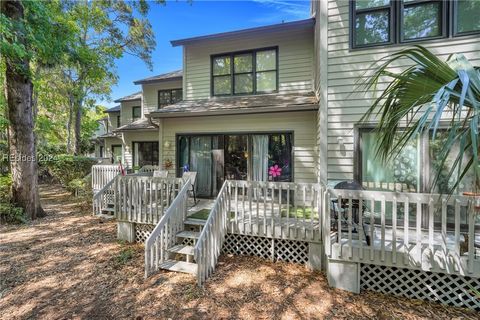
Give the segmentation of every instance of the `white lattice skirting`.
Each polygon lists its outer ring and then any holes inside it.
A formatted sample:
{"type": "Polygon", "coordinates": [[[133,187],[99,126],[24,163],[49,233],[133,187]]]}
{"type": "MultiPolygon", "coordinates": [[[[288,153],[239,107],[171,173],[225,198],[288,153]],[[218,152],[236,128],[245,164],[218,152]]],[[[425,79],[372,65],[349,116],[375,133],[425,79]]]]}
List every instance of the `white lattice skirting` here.
{"type": "Polygon", "coordinates": [[[434,301],[453,306],[465,307],[476,310],[480,310],[480,296],[475,295],[474,291],[480,292],[480,279],[459,276],[428,272],[417,270],[380,266],[368,264],[362,264],[360,281],[362,290],[369,290],[389,294],[424,300],[434,301]]]}
{"type": "Polygon", "coordinates": [[[150,235],[153,230],[155,226],[154,225],[146,224],[135,224],[135,242],[141,243],[145,243],[145,242],[150,235]]]}
{"type": "Polygon", "coordinates": [[[294,263],[305,264],[308,262],[308,242],[282,239],[273,239],[261,237],[243,235],[233,234],[227,234],[222,250],[222,253],[240,255],[248,255],[261,257],[275,261],[285,261],[294,263]]]}

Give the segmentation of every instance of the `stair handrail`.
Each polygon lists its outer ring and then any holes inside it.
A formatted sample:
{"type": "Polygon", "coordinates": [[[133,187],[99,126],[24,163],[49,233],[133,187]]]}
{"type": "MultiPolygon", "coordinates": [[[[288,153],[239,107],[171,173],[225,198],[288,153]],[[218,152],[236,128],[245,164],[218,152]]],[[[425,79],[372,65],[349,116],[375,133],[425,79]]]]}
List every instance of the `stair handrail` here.
{"type": "Polygon", "coordinates": [[[105,199],[103,197],[105,194],[107,190],[111,190],[112,185],[114,184],[116,180],[120,175],[121,174],[118,174],[115,176],[98,191],[94,193],[92,202],[93,208],[93,215],[97,215],[101,214],[102,210],[106,208],[107,206],[105,199]]]}
{"type": "Polygon", "coordinates": [[[229,182],[225,181],[214,203],[207,220],[201,232],[194,249],[194,258],[198,266],[197,273],[197,282],[200,287],[215,269],[226,235],[227,229],[227,215],[230,210],[230,196],[229,182]]]}
{"type": "Polygon", "coordinates": [[[187,179],[181,189],[149,236],[145,242],[145,279],[153,272],[159,270],[159,265],[168,259],[167,254],[167,249],[175,243],[177,233],[183,230],[187,212],[188,191],[190,190],[191,184],[190,179],[187,179]]]}

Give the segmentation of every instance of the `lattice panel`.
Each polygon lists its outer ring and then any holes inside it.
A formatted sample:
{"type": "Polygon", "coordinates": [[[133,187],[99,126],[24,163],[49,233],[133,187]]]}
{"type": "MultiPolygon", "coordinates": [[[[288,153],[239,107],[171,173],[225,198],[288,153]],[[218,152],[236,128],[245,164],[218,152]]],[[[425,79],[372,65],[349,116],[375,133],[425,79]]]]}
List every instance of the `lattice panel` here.
{"type": "Polygon", "coordinates": [[[115,194],[113,190],[107,190],[104,195],[105,199],[105,204],[114,204],[114,202],[115,194]]]}
{"type": "Polygon", "coordinates": [[[475,295],[474,290],[480,291],[480,279],[459,276],[428,272],[417,270],[380,266],[367,264],[361,264],[361,286],[362,290],[368,290],[411,298],[433,301],[448,305],[464,307],[480,311],[480,297],[475,295]]]}
{"type": "Polygon", "coordinates": [[[306,242],[289,240],[285,239],[275,239],[274,246],[274,260],[278,260],[290,262],[294,263],[305,264],[308,262],[308,243],[306,242]]]}
{"type": "Polygon", "coordinates": [[[272,259],[272,239],[260,237],[249,236],[233,234],[227,234],[224,244],[222,249],[223,253],[239,255],[246,255],[257,256],[262,257],[268,259],[272,259]]]}
{"type": "Polygon", "coordinates": [[[223,253],[239,255],[246,255],[257,256],[276,261],[285,261],[294,263],[305,264],[308,262],[308,243],[304,242],[282,239],[272,239],[261,237],[243,235],[233,234],[227,234],[225,242],[222,249],[223,253]],[[273,242],[273,252],[272,249],[272,240],[273,242]]]}
{"type": "Polygon", "coordinates": [[[141,243],[145,243],[145,242],[150,235],[153,230],[155,226],[154,225],[146,224],[135,224],[135,241],[141,243]]]}

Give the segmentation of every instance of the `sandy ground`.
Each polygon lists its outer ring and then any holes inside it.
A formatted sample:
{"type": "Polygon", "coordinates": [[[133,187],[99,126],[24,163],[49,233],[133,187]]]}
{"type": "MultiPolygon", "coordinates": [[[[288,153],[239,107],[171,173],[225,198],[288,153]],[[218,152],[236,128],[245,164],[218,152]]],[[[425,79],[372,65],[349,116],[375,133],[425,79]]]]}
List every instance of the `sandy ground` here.
{"type": "Polygon", "coordinates": [[[204,288],[198,288],[192,276],[178,273],[160,272],[145,280],[143,276],[143,249],[141,245],[130,245],[117,242],[115,238],[115,225],[113,221],[105,221],[90,215],[92,207],[85,201],[75,199],[58,186],[42,186],[41,190],[43,205],[48,213],[47,217],[23,226],[0,226],[0,319],[239,319],[321,319],[326,318],[369,319],[457,319],[464,318],[479,319],[479,314],[472,311],[368,292],[357,295],[329,288],[324,274],[307,271],[303,266],[285,263],[274,263],[253,257],[223,256],[213,277],[208,280],[204,288]]]}

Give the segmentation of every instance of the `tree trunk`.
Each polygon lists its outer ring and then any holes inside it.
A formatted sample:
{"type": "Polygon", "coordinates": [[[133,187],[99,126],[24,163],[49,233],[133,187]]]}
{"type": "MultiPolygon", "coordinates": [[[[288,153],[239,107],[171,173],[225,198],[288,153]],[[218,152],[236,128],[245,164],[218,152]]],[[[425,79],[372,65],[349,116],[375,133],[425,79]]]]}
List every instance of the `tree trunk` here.
{"type": "MultiPolygon", "coordinates": [[[[29,61],[26,57],[21,59],[6,59],[6,83],[9,126],[10,150],[12,157],[10,161],[12,176],[12,188],[13,202],[18,206],[23,208],[25,213],[26,217],[33,219],[44,215],[39,199],[35,140],[34,135],[34,114],[32,104],[32,97],[33,85],[29,73],[29,61]]],[[[3,3],[4,14],[15,23],[21,24],[24,16],[23,7],[19,1],[7,1],[3,3]]],[[[16,42],[26,45],[26,40],[19,31],[19,36],[16,42]]]]}
{"type": "Polygon", "coordinates": [[[74,137],[75,141],[74,146],[74,153],[75,155],[79,155],[81,151],[81,131],[82,111],[82,102],[81,98],[76,100],[75,112],[75,116],[74,137]]]}
{"type": "Polygon", "coordinates": [[[69,97],[69,115],[67,125],[67,152],[69,153],[73,153],[72,142],[72,127],[73,119],[74,105],[74,101],[73,96],[70,92],[69,97]]]}

